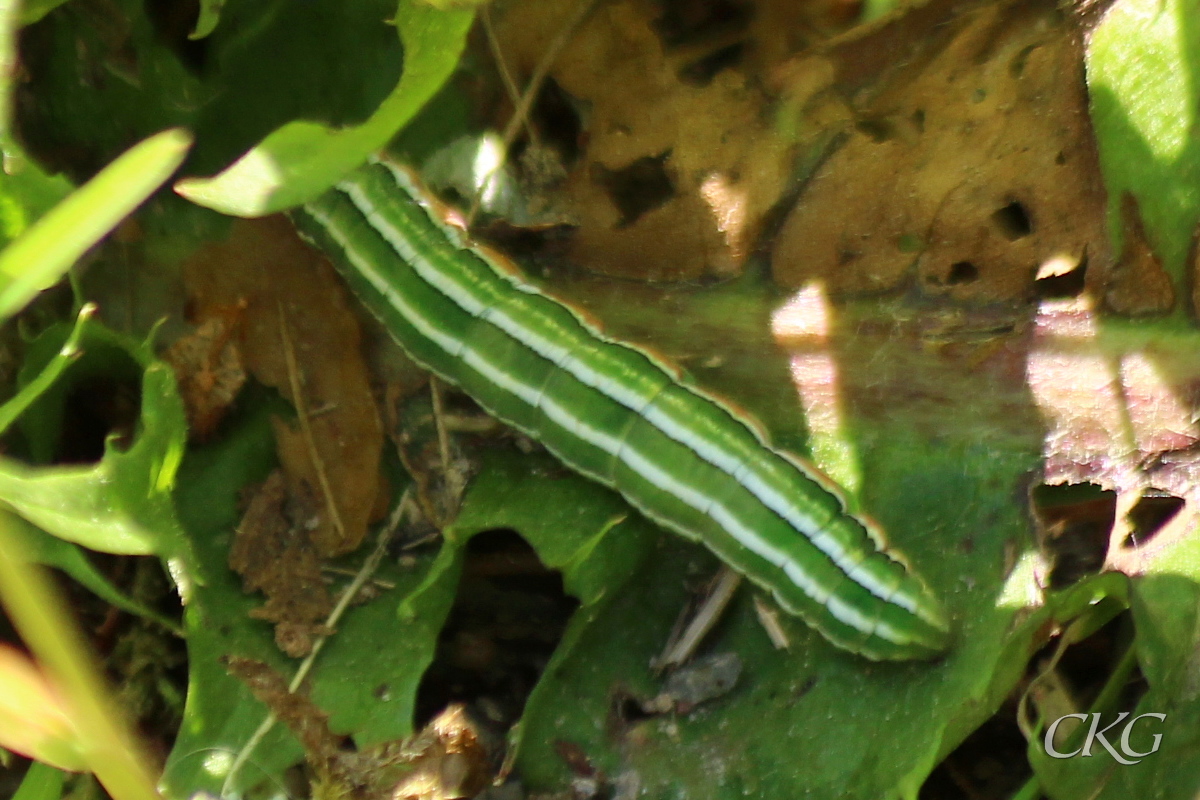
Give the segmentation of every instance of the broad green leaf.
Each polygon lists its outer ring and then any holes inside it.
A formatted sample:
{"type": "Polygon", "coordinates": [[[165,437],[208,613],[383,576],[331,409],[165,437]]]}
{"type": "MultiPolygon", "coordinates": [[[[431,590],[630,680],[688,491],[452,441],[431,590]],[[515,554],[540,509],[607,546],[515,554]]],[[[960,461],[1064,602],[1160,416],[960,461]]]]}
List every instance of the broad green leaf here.
{"type": "MultiPolygon", "coordinates": [[[[466,491],[457,520],[445,531],[443,544],[435,559],[402,578],[394,596],[403,598],[398,604],[376,602],[349,619],[330,643],[312,697],[330,713],[334,730],[351,730],[359,747],[411,735],[417,688],[434,656],[441,627],[456,597],[466,545],[476,533],[497,529],[514,529],[530,544],[545,565],[562,571],[566,591],[582,600],[578,614],[587,619],[614,595],[640,562],[654,534],[642,520],[626,522],[630,512],[611,491],[563,470],[549,457],[530,458],[499,452],[486,454],[481,470],[466,491]],[[356,665],[352,671],[341,667],[342,663],[356,665]]],[[[569,633],[556,651],[555,660],[570,652],[569,633]]]]}
{"type": "MultiPolygon", "coordinates": [[[[238,753],[269,712],[225,669],[222,658],[233,655],[260,660],[290,679],[299,661],[284,657],[275,645],[271,625],[249,616],[264,598],[244,593],[240,578],[227,567],[229,547],[242,510],[238,500],[246,488],[265,478],[276,462],[270,415],[287,412],[279,401],[267,402],[262,397],[251,399],[220,442],[192,450],[182,466],[177,497],[181,518],[195,545],[195,560],[180,565],[187,581],[196,584],[185,614],[189,652],[189,684],[184,721],[162,779],[168,797],[186,798],[199,789],[218,794],[224,788],[242,791],[261,782],[274,782],[304,754],[286,727],[277,724],[246,760],[246,764],[226,788],[229,770],[238,753]]],[[[377,576],[396,586],[368,604],[350,609],[320,655],[308,684],[314,701],[330,715],[330,725],[338,733],[352,733],[360,746],[400,738],[410,733],[417,686],[433,655],[441,625],[453,597],[454,583],[429,579],[444,570],[430,556],[408,571],[386,564],[377,576]],[[397,624],[396,608],[401,599],[412,615],[407,625],[397,624]]],[[[344,558],[341,566],[356,569],[368,548],[344,558]]]]}
{"type": "Polygon", "coordinates": [[[446,547],[461,546],[472,534],[492,529],[512,529],[529,543],[545,566],[562,571],[565,591],[581,602],[543,672],[543,676],[526,701],[525,719],[511,735],[514,755],[521,755],[526,747],[544,749],[542,723],[546,714],[555,715],[555,704],[562,699],[553,694],[554,679],[576,657],[577,644],[608,605],[621,596],[624,585],[634,577],[660,536],[659,531],[630,509],[616,494],[582,478],[564,471],[551,458],[518,458],[497,454],[488,460],[486,469],[472,481],[459,515],[447,536],[446,547]]]}
{"type": "Polygon", "coordinates": [[[373,153],[381,149],[424,105],[451,75],[456,66],[474,15],[473,9],[436,10],[417,0],[400,0],[394,21],[405,49],[404,70],[398,84],[369,120],[357,126],[337,129],[315,122],[297,121],[286,124],[220,174],[210,179],[184,179],[175,184],[176,191],[191,201],[227,214],[242,216],[260,216],[288,208],[316,197],[373,153]]]}
{"type": "Polygon", "coordinates": [[[1110,217],[1114,229],[1120,229],[1120,202],[1125,191],[1136,195],[1147,232],[1179,287],[1183,266],[1200,211],[1200,142],[1194,134],[1200,102],[1194,88],[1200,73],[1200,32],[1195,23],[1198,8],[1193,0],[1124,0],[1114,5],[1091,36],[1086,59],[1092,118],[1109,195],[1110,217]]]}
{"type": "MultiPolygon", "coordinates": [[[[255,701],[247,688],[227,673],[221,657],[232,654],[262,660],[278,669],[287,669],[287,662],[275,647],[269,625],[249,618],[249,612],[262,601],[242,593],[240,581],[227,567],[229,543],[239,518],[238,494],[248,485],[266,478],[276,459],[269,417],[273,408],[259,401],[240,419],[232,421],[220,442],[190,450],[181,468],[176,497],[180,520],[194,544],[195,559],[183,564],[185,581],[194,586],[184,612],[189,652],[189,682],[183,722],[161,780],[166,798],[190,798],[193,792],[205,790],[219,796],[237,752],[262,721],[267,711],[255,701]]],[[[252,756],[237,788],[242,789],[278,775],[303,755],[298,743],[282,726],[276,726],[252,756]]]]}
{"type": "MultiPolygon", "coordinates": [[[[123,554],[155,554],[168,558],[178,557],[186,547],[174,515],[171,496],[187,433],[184,413],[171,368],[155,359],[150,343],[139,343],[94,324],[89,326],[81,346],[86,354],[89,348],[123,350],[142,367],[140,427],[132,446],[122,452],[108,441],[103,458],[95,465],[38,467],[0,456],[0,500],[44,531],[94,550],[123,554]]],[[[62,324],[43,333],[41,342],[51,342],[50,353],[57,353],[71,330],[62,324]]],[[[86,355],[74,368],[86,363],[86,355]]]]}
{"type": "MultiPolygon", "coordinates": [[[[942,755],[989,716],[1022,672],[1041,614],[1016,622],[1025,609],[1021,591],[1009,602],[992,561],[1007,538],[1020,536],[1025,523],[1020,512],[987,488],[987,476],[1018,473],[1031,464],[1027,456],[1011,455],[999,465],[993,452],[964,443],[928,450],[910,434],[892,428],[871,456],[868,490],[893,501],[881,521],[957,613],[958,638],[945,660],[932,664],[873,664],[835,650],[800,621],[781,613],[778,619],[791,642],[791,651],[776,651],[754,614],[751,587],[744,588],[717,632],[705,644],[705,652],[735,652],[746,667],[739,687],[687,715],[654,717],[628,725],[615,737],[598,722],[608,717],[613,686],[647,701],[661,690],[662,681],[650,669],[688,597],[686,585],[718,568],[715,558],[670,536],[579,637],[573,652],[545,674],[526,707],[518,768],[527,786],[538,791],[564,786],[571,774],[554,747],[561,740],[577,746],[607,775],[635,771],[647,796],[732,797],[789,797],[798,794],[863,798],[912,796],[942,755]],[[968,560],[936,558],[945,549],[928,530],[973,530],[982,549],[968,560]],[[949,497],[955,497],[953,521],[944,521],[949,497]],[[914,457],[923,465],[919,474],[910,469],[914,457]]],[[[1032,580],[1032,575],[1013,574],[1011,581],[1032,580]]]]}
{"type": "MultiPolygon", "coordinates": [[[[1128,741],[1132,750],[1149,754],[1134,765],[1119,764],[1102,745],[1094,744],[1091,758],[1054,759],[1046,755],[1041,741],[1030,742],[1030,758],[1045,794],[1054,800],[1089,798],[1112,800],[1129,797],[1193,797],[1200,780],[1200,699],[1196,687],[1196,659],[1200,644],[1200,544],[1193,538],[1181,540],[1167,552],[1159,553],[1145,575],[1133,581],[1129,594],[1135,626],[1137,664],[1148,688],[1135,707],[1104,709],[1103,725],[1115,721],[1117,711],[1129,711],[1132,717],[1150,713],[1166,714],[1166,720],[1145,719],[1135,724],[1128,741]],[[1161,734],[1160,749],[1152,754],[1154,734],[1161,734]]],[[[1118,725],[1105,738],[1118,749],[1123,728],[1118,725]]]]}
{"type": "Polygon", "coordinates": [[[550,457],[519,458],[511,454],[490,454],[481,473],[470,484],[458,516],[446,534],[447,542],[462,545],[474,534],[492,529],[510,529],[519,533],[537,553],[545,567],[562,571],[565,591],[578,598],[585,607],[615,593],[637,567],[654,537],[653,527],[629,523],[643,521],[616,494],[565,470],[550,457]]]}
{"type": "MultiPolygon", "coordinates": [[[[630,524],[612,525],[627,514],[621,502],[610,492],[576,476],[562,473],[546,458],[532,471],[527,460],[497,453],[489,457],[464,498],[462,512],[436,556],[423,558],[411,570],[387,569],[379,576],[397,585],[381,597],[349,613],[320,656],[311,679],[311,698],[328,713],[333,730],[352,733],[359,748],[411,736],[418,686],[435,653],[442,624],[456,596],[465,545],[476,532],[499,527],[515,527],[529,540],[548,565],[563,568],[568,589],[588,599],[584,609],[613,597],[614,587],[632,573],[646,540],[630,524]]],[[[195,451],[184,464],[178,497],[180,513],[197,544],[196,578],[204,577],[187,609],[191,678],[184,725],[167,767],[166,784],[172,797],[197,788],[219,791],[233,757],[266,714],[239,683],[227,675],[219,659],[226,654],[260,659],[289,676],[295,665],[276,651],[269,626],[247,616],[262,599],[245,595],[224,562],[238,514],[237,497],[244,484],[265,477],[275,455],[264,408],[245,417],[224,442],[195,451]]],[[[277,777],[302,754],[289,733],[276,729],[254,752],[237,787],[245,788],[267,777],[277,777]]]]}
{"type": "MultiPolygon", "coordinates": [[[[22,95],[38,99],[23,106],[21,132],[33,157],[61,165],[69,152],[73,172],[94,171],[127,147],[131,139],[173,126],[192,130],[197,142],[186,165],[192,174],[214,174],[279,127],[292,120],[322,121],[334,127],[358,124],[367,118],[395,86],[401,70],[402,47],[390,20],[397,0],[370,0],[349,4],[331,0],[231,0],[221,9],[221,24],[202,41],[190,40],[181,25],[192,22],[136,0],[112,0],[102,13],[86,3],[67,3],[53,12],[28,35],[36,40],[36,56],[22,75],[22,95]]],[[[176,236],[214,226],[211,212],[165,196],[156,207],[171,212],[140,219],[149,234],[159,226],[176,236]]]]}
{"type": "MultiPolygon", "coordinates": [[[[58,568],[105,601],[132,614],[156,621],[167,629],[182,635],[177,625],[159,613],[128,597],[109,581],[102,572],[95,567],[80,547],[64,540],[50,535],[26,523],[25,540],[28,549],[27,556],[33,562],[58,568]]],[[[90,305],[81,310],[66,341],[44,366],[26,363],[26,367],[34,367],[35,377],[27,380],[14,398],[0,407],[0,433],[6,431],[13,421],[46,393],[67,368],[80,354],[79,346],[94,310],[90,305]]],[[[51,345],[57,343],[59,337],[53,333],[49,337],[51,345]]],[[[61,426],[62,420],[58,419],[55,427],[61,426]]]]}
{"type": "Polygon", "coordinates": [[[55,283],[87,249],[96,243],[165,181],[181,163],[192,143],[188,132],[175,129],[157,134],[132,148],[60,203],[0,253],[0,320],[10,317],[26,305],[37,293],[55,283]]]}

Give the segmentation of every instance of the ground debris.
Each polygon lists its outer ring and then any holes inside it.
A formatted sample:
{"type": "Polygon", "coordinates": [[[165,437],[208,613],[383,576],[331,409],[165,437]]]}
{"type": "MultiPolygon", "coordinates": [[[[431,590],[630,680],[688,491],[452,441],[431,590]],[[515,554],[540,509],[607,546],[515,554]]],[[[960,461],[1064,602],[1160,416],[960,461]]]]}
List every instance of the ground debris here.
{"type": "MultiPolygon", "coordinates": [[[[763,78],[784,55],[821,38],[824,26],[836,24],[838,15],[830,4],[762,1],[754,4],[693,2],[662,4],[637,0],[598,4],[576,32],[550,71],[550,87],[544,90],[529,123],[566,162],[562,192],[578,226],[569,244],[569,260],[606,275],[654,280],[688,280],[735,275],[751,253],[769,211],[785,190],[789,179],[792,142],[775,134],[769,109],[772,101],[763,78]]],[[[514,75],[529,76],[572,12],[572,3],[543,0],[509,5],[497,21],[498,46],[514,75]]],[[[496,118],[505,120],[512,107],[499,106],[496,118]]]]}
{"type": "Polygon", "coordinates": [[[332,610],[332,602],[321,576],[321,560],[310,538],[308,520],[312,520],[311,511],[305,511],[303,502],[290,498],[283,473],[276,469],[254,493],[236,532],[229,556],[230,568],[242,576],[245,591],[263,591],[267,603],[251,612],[251,616],[274,623],[276,643],[282,651],[293,657],[302,657],[311,650],[314,636],[328,635],[330,631],[321,623],[332,610]]]}
{"type": "Polygon", "coordinates": [[[1047,3],[1011,0],[1002,3],[930,5],[885,26],[832,43],[822,54],[806,56],[808,63],[824,61],[829,83],[800,109],[822,102],[844,106],[843,142],[815,171],[778,236],[772,257],[776,281],[792,288],[820,278],[834,293],[894,290],[910,286],[927,295],[986,302],[1034,299],[1038,267],[1051,260],[1070,260],[1070,269],[1085,269],[1088,285],[1103,287],[1110,258],[1105,225],[1105,197],[1089,122],[1080,34],[1071,19],[1047,3]],[[911,50],[907,58],[867,75],[858,59],[864,40],[893,54],[898,46],[911,50]]]}

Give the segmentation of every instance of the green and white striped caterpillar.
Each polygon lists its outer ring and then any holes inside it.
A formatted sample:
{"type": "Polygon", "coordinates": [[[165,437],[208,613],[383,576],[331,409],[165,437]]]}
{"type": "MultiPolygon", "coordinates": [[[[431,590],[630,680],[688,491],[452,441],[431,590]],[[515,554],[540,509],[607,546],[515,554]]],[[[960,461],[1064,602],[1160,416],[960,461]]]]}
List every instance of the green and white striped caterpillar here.
{"type": "Polygon", "coordinates": [[[920,659],[938,656],[949,646],[949,625],[938,600],[884,543],[873,523],[849,514],[838,487],[805,460],[771,448],[754,423],[694,385],[681,371],[636,346],[609,338],[579,310],[533,286],[509,260],[469,242],[407,169],[380,160],[358,170],[321,197],[291,213],[301,233],[329,254],[355,293],[417,362],[466,391],[492,414],[537,439],[568,466],[615,489],[647,516],[690,540],[698,541],[773,595],[780,606],[804,619],[834,644],[872,659],[920,659]]]}

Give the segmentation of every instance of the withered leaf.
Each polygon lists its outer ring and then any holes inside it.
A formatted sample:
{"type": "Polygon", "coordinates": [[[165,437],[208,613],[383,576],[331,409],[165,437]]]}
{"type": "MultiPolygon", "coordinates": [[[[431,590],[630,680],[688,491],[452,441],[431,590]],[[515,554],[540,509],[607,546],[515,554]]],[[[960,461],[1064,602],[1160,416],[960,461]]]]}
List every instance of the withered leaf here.
{"type": "Polygon", "coordinates": [[[383,441],[382,428],[361,349],[360,328],[344,288],[325,259],[300,241],[284,217],[235,222],[230,239],[199,251],[185,266],[185,282],[198,310],[241,305],[245,307],[238,344],[247,372],[308,411],[313,447],[298,429],[285,424],[276,427],[280,456],[290,481],[304,485],[319,504],[312,541],[321,557],[332,557],[358,548],[374,512],[380,484],[379,467],[383,441]],[[291,346],[298,375],[289,373],[286,344],[291,346]],[[293,397],[293,384],[300,385],[304,397],[293,397]]]}
{"type": "MultiPolygon", "coordinates": [[[[872,82],[856,73],[855,94],[842,97],[854,117],[843,144],[815,172],[780,232],[772,255],[776,281],[792,288],[820,278],[835,292],[884,291],[911,285],[930,295],[986,302],[1031,299],[1038,266],[1053,259],[1086,260],[1088,285],[1103,287],[1110,258],[1105,227],[1105,198],[1088,118],[1079,32],[1052,5],[1026,0],[969,5],[963,13],[918,13],[893,25],[908,47],[924,43],[907,61],[872,82]],[[913,31],[914,20],[926,27],[913,31]]],[[[860,51],[850,39],[825,54],[834,66],[833,92],[857,66],[841,61],[860,51]]],[[[876,45],[887,49],[886,30],[871,32],[876,45]]]]}
{"type": "Polygon", "coordinates": [[[486,751],[475,728],[462,704],[452,704],[434,718],[406,749],[413,753],[411,760],[412,771],[396,785],[392,794],[393,800],[451,800],[473,797],[486,786],[490,777],[486,751]]]}
{"type": "Polygon", "coordinates": [[[195,330],[177,340],[164,356],[174,369],[186,410],[190,437],[202,442],[213,434],[246,381],[246,375],[237,343],[237,327],[240,321],[240,308],[227,309],[213,309],[213,314],[200,321],[195,330]]]}
{"type": "MultiPolygon", "coordinates": [[[[768,97],[757,75],[768,68],[760,62],[765,52],[773,56],[785,49],[781,31],[804,32],[805,26],[777,24],[798,14],[795,3],[763,3],[761,13],[722,18],[701,4],[665,11],[660,4],[631,0],[599,4],[578,29],[550,72],[555,87],[568,97],[567,107],[587,108],[583,131],[548,132],[570,140],[562,143],[565,150],[581,150],[569,166],[564,192],[579,225],[569,245],[571,260],[605,274],[654,280],[679,280],[736,274],[750,252],[767,213],[787,184],[790,143],[772,133],[768,97]],[[766,35],[772,36],[770,46],[760,47],[766,35]]],[[[521,76],[530,75],[573,12],[571,3],[542,0],[509,5],[496,25],[500,48],[511,70],[521,76]]]]}

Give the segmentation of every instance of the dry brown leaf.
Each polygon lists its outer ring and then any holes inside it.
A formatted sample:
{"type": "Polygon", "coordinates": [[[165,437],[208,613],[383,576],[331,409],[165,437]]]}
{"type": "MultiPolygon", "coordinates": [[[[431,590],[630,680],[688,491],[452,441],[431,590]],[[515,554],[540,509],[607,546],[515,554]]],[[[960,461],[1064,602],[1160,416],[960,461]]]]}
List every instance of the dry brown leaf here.
{"type": "Polygon", "coordinates": [[[275,623],[276,645],[291,657],[302,657],[311,651],[313,636],[328,635],[329,631],[322,623],[332,609],[332,602],[322,579],[320,558],[310,539],[307,524],[312,513],[290,499],[283,473],[276,469],[255,492],[237,529],[229,555],[230,568],[242,576],[245,591],[262,591],[267,599],[263,606],[252,611],[250,616],[275,623]]]}
{"type": "Polygon", "coordinates": [[[378,506],[379,466],[383,440],[382,429],[362,353],[360,328],[345,291],[327,261],[299,240],[284,217],[235,222],[230,239],[201,250],[185,266],[185,280],[202,319],[206,309],[245,305],[239,345],[246,369],[259,381],[278,390],[298,408],[307,408],[315,452],[300,430],[286,423],[276,427],[280,457],[295,495],[306,492],[318,500],[320,511],[311,538],[320,556],[330,557],[357,549],[378,506]],[[290,374],[286,353],[289,342],[294,354],[295,372],[290,374]],[[293,383],[302,387],[302,398],[293,396],[293,383]]]}
{"type": "Polygon", "coordinates": [[[213,434],[244,384],[246,377],[237,343],[237,328],[240,323],[242,308],[238,306],[231,309],[212,308],[212,315],[200,321],[195,330],[177,340],[166,353],[166,361],[172,365],[186,409],[190,437],[198,441],[205,441],[213,434]]]}
{"type": "MultiPolygon", "coordinates": [[[[579,223],[570,245],[570,258],[592,270],[616,276],[661,280],[678,280],[736,274],[750,252],[763,225],[763,217],[784,190],[790,170],[790,143],[773,133],[767,94],[753,70],[762,70],[763,60],[797,44],[780,36],[784,30],[797,37],[810,27],[780,23],[800,13],[805,4],[763,3],[757,16],[754,7],[695,3],[673,4],[669,10],[647,0],[622,0],[599,4],[571,39],[550,75],[575,107],[587,107],[582,133],[567,146],[583,148],[569,171],[564,191],[579,223]],[[772,44],[759,46],[769,33],[772,44]]],[[[523,79],[531,73],[572,12],[573,4],[552,0],[511,4],[496,25],[500,46],[510,69],[523,79]]]]}
{"type": "Polygon", "coordinates": [[[793,288],[819,278],[835,292],[884,291],[912,284],[928,295],[987,302],[1032,299],[1038,265],[1058,258],[1086,264],[1089,285],[1103,286],[1110,258],[1105,227],[1105,199],[1088,119],[1079,34],[1052,5],[1028,0],[983,4],[957,14],[952,4],[922,8],[892,24],[830,47],[825,56],[834,68],[830,85],[855,116],[844,143],[815,172],[779,234],[772,258],[777,282],[793,288]],[[894,58],[899,48],[919,48],[887,73],[880,62],[873,82],[857,60],[865,40],[894,58]]]}
{"type": "Polygon", "coordinates": [[[453,703],[432,720],[407,749],[416,753],[410,763],[414,770],[397,784],[392,793],[393,800],[451,800],[473,797],[486,786],[490,777],[487,755],[478,734],[463,705],[453,703]]]}

